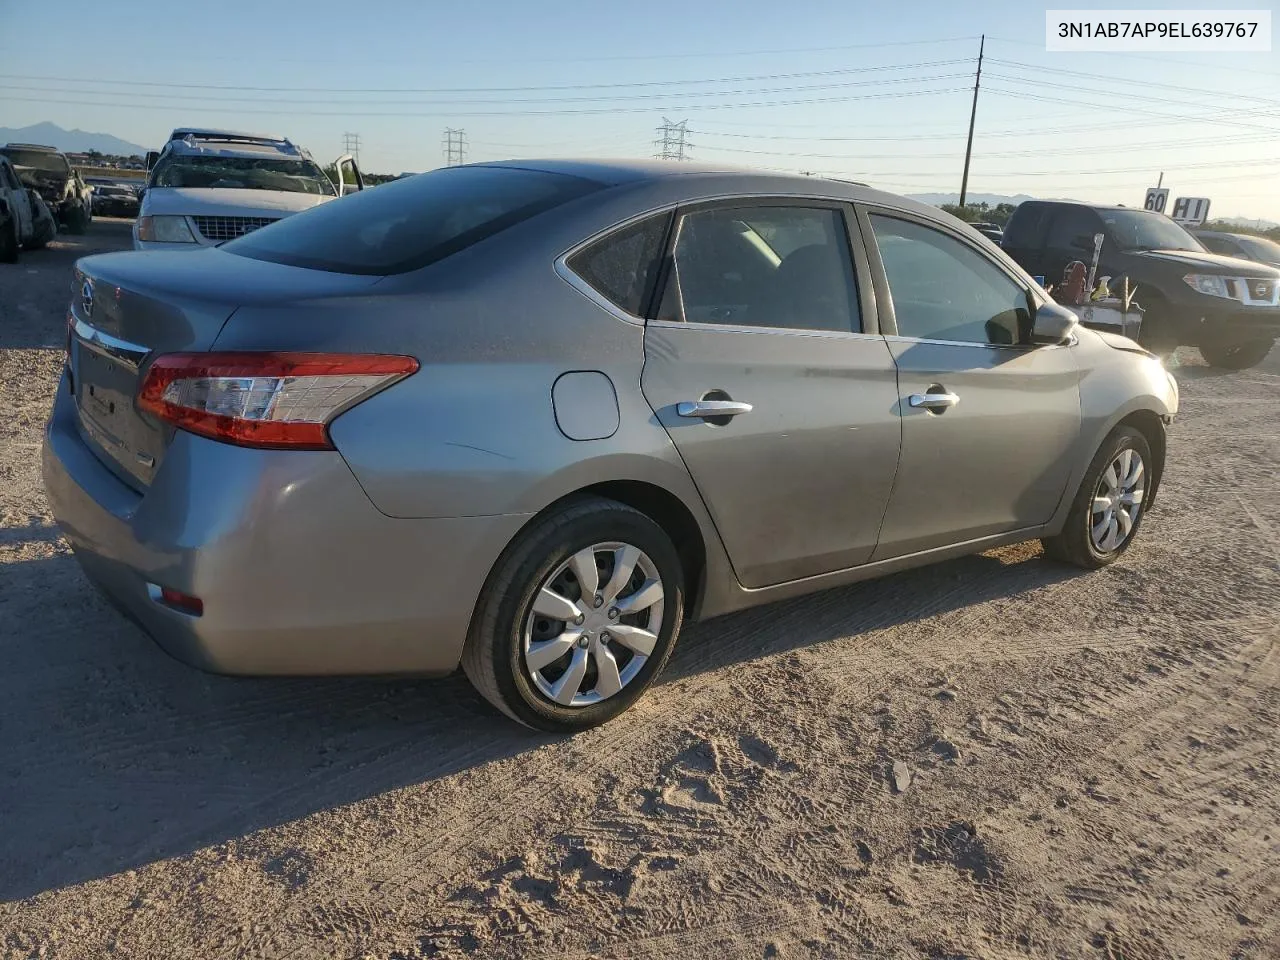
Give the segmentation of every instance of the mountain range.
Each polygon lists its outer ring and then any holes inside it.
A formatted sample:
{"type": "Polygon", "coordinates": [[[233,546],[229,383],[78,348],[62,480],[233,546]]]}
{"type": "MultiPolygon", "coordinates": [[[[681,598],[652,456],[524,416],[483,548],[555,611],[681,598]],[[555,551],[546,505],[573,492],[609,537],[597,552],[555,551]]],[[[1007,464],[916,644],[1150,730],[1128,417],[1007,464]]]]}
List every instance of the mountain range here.
{"type": "Polygon", "coordinates": [[[83,153],[95,150],[103,154],[113,156],[144,156],[147,148],[104,133],[93,133],[78,129],[66,130],[48,121],[19,128],[0,127],[0,143],[27,143],[51,146],[62,152],[83,153]]]}

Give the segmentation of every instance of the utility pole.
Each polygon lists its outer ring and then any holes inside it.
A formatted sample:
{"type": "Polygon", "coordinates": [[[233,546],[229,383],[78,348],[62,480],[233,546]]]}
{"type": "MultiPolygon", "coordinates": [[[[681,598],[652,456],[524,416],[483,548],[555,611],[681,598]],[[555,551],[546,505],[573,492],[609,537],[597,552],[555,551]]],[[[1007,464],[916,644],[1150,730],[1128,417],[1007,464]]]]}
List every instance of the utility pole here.
{"type": "Polygon", "coordinates": [[[444,138],[442,142],[444,155],[447,166],[459,165],[465,162],[467,147],[465,130],[461,129],[447,128],[444,133],[444,138]]]}
{"type": "Polygon", "coordinates": [[[357,133],[344,133],[343,137],[344,143],[344,154],[350,154],[355,160],[358,166],[359,162],[360,142],[360,135],[357,133]]]}
{"type": "Polygon", "coordinates": [[[656,129],[660,137],[654,142],[660,151],[654,156],[660,159],[672,159],[680,161],[688,159],[686,151],[692,148],[692,144],[687,140],[688,128],[687,130],[688,119],[675,124],[664,116],[662,126],[656,129]]]}
{"type": "Polygon", "coordinates": [[[968,136],[959,202],[959,207],[963,209],[966,203],[968,177],[969,173],[976,115],[985,42],[985,33],[980,39],[980,50],[977,67],[968,136]]]}

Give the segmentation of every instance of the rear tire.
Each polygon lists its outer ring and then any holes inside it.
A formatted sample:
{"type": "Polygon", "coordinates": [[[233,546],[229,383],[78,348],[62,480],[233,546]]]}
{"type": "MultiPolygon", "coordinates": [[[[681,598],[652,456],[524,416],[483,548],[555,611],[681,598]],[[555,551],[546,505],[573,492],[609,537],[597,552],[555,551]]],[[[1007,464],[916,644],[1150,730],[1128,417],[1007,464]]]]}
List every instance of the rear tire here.
{"type": "Polygon", "coordinates": [[[649,517],[616,501],[591,496],[566,502],[522,531],[497,561],[478,601],[462,658],[463,669],[480,694],[502,712],[530,728],[559,733],[574,732],[601,724],[623,712],[644,693],[664,667],[673,649],[683,620],[683,572],[678,553],[666,533],[649,517]],[[615,573],[622,579],[614,588],[615,573]]]}
{"type": "Polygon", "coordinates": [[[1253,367],[1261,363],[1267,356],[1274,345],[1274,340],[1258,340],[1232,344],[1202,344],[1200,350],[1203,357],[1210,366],[1232,370],[1241,370],[1253,367]]]}
{"type": "Polygon", "coordinates": [[[0,262],[13,263],[18,261],[20,246],[18,236],[18,224],[16,218],[0,221],[0,262]]]}
{"type": "Polygon", "coordinates": [[[1133,427],[1120,426],[1110,433],[1100,446],[1083,478],[1073,501],[1062,532],[1054,537],[1042,538],[1045,554],[1054,559],[1086,569],[1098,569],[1115,561],[1126,551],[1136,536],[1146,511],[1144,499],[1153,475],[1154,464],[1149,444],[1143,434],[1133,427]],[[1102,506],[1103,501],[1112,501],[1109,508],[1102,506]]]}

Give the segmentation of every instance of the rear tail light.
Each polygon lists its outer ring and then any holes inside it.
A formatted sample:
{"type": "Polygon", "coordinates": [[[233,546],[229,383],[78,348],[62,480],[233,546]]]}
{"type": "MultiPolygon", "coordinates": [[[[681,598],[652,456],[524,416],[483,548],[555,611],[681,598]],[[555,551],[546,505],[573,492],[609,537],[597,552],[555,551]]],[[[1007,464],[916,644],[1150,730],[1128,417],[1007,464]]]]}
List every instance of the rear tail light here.
{"type": "Polygon", "coordinates": [[[139,408],[180,429],[237,445],[264,448],[309,449],[333,449],[326,426],[337,415],[419,368],[417,360],[408,356],[300,353],[215,352],[160,355],[149,367],[138,397],[139,408]]]}

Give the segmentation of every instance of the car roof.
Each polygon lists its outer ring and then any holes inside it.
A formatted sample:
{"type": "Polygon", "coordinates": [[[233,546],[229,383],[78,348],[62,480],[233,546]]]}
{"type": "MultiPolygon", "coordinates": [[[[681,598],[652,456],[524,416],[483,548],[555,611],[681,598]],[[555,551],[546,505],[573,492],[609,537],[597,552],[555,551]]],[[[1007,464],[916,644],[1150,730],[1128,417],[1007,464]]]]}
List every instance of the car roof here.
{"type": "Polygon", "coordinates": [[[308,153],[285,138],[270,137],[247,133],[189,128],[178,128],[173,131],[165,149],[169,154],[183,156],[262,157],[309,157],[308,153]]]}
{"type": "Polygon", "coordinates": [[[637,159],[526,159],[477,163],[469,166],[500,167],[540,171],[580,177],[610,186],[680,178],[714,178],[733,181],[734,190],[744,193],[792,193],[817,197],[835,196],[854,201],[888,205],[917,212],[935,218],[948,216],[938,208],[895,194],[878,190],[861,182],[796,174],[737,166],[686,161],[637,159]]]}
{"type": "Polygon", "coordinates": [[[12,142],[5,144],[5,148],[10,148],[53,153],[60,153],[54,146],[12,142]]]}

